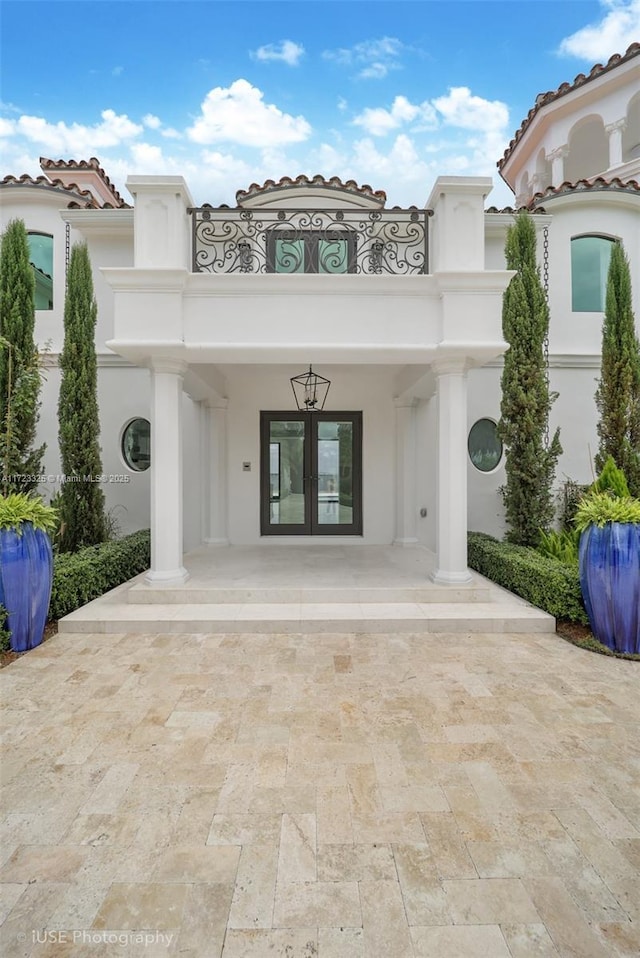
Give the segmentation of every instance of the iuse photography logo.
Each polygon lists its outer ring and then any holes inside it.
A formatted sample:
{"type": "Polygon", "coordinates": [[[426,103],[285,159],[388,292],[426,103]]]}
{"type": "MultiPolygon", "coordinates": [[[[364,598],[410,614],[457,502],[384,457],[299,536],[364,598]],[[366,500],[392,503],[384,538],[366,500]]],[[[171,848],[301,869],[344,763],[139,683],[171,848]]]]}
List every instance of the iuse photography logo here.
{"type": "Polygon", "coordinates": [[[22,933],[17,936],[19,942],[29,942],[33,944],[73,945],[86,947],[108,945],[118,948],[125,948],[133,945],[146,948],[159,945],[166,947],[170,946],[174,938],[174,933],[155,930],[137,931],[91,930],[56,930],[34,929],[28,934],[22,933]]]}

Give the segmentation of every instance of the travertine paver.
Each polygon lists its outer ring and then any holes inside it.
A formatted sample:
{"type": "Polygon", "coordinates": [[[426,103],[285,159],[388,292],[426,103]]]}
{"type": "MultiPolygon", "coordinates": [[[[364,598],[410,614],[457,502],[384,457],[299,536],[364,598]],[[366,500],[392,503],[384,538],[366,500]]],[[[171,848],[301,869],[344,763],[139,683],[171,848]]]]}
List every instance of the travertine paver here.
{"type": "Polygon", "coordinates": [[[293,634],[59,635],[2,671],[3,739],[0,881],[0,951],[4,958],[95,958],[125,956],[207,958],[636,958],[640,951],[640,666],[592,655],[547,634],[293,634]]]}

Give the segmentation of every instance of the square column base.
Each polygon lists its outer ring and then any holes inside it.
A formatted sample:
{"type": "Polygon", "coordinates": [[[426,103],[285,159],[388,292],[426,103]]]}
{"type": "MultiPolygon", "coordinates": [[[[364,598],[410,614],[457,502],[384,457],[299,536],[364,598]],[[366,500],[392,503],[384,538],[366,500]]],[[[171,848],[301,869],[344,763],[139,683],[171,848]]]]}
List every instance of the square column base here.
{"type": "Polygon", "coordinates": [[[448,572],[437,570],[429,577],[436,584],[453,585],[466,584],[472,581],[472,576],[467,569],[467,572],[448,572]]]}
{"type": "Polygon", "coordinates": [[[161,571],[149,571],[145,577],[145,581],[151,585],[182,584],[188,580],[190,576],[185,567],[181,567],[175,570],[161,571]]]}

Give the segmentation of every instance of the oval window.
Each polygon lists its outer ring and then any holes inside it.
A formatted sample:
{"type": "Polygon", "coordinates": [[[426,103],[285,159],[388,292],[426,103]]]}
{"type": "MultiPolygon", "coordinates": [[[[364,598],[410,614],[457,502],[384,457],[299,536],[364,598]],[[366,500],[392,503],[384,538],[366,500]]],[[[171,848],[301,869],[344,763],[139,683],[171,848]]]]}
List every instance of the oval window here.
{"type": "Polygon", "coordinates": [[[480,419],[474,424],[469,433],[468,442],[468,450],[471,461],[476,468],[483,472],[489,472],[494,470],[502,459],[503,445],[498,436],[496,423],[489,419],[480,419]]]}
{"type": "Polygon", "coordinates": [[[123,458],[128,467],[135,471],[143,472],[150,467],[150,424],[148,420],[141,418],[136,418],[129,422],[123,432],[121,445],[123,458]]]}

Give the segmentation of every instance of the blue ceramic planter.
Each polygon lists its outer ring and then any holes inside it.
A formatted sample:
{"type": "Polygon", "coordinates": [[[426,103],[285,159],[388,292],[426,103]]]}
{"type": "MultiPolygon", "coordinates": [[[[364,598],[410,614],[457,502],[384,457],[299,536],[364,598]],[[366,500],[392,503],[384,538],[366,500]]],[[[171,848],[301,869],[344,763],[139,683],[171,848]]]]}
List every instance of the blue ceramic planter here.
{"type": "Polygon", "coordinates": [[[592,630],[596,638],[611,649],[619,652],[640,653],[640,525],[624,523],[607,523],[602,529],[592,524],[582,533],[579,551],[581,589],[592,630]]]}
{"type": "Polygon", "coordinates": [[[0,602],[8,611],[8,627],[11,632],[11,647],[13,651],[22,652],[39,645],[42,640],[48,612],[52,586],[53,560],[50,541],[46,533],[34,529],[31,523],[22,523],[20,536],[14,529],[0,530],[0,602]]]}

